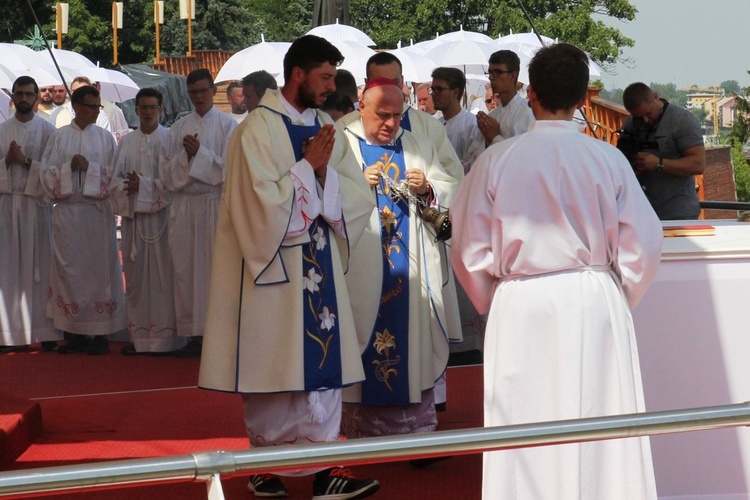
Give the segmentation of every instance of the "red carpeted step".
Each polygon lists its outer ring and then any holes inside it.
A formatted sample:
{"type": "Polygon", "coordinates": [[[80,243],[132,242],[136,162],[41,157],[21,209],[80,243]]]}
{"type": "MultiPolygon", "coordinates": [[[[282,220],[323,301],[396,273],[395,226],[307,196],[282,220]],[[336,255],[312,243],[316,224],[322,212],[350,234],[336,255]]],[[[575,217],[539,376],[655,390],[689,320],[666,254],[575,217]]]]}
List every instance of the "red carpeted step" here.
{"type": "Polygon", "coordinates": [[[42,433],[42,415],[39,403],[0,392],[0,468],[4,468],[10,464],[30,447],[31,445],[42,433]]]}

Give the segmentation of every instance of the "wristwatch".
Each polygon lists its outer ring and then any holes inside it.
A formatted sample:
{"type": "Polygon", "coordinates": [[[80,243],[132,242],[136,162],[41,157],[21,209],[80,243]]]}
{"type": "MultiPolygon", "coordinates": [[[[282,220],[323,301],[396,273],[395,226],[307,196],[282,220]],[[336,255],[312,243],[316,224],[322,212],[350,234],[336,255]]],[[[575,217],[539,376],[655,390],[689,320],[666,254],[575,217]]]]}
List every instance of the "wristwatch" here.
{"type": "Polygon", "coordinates": [[[664,159],[661,157],[658,158],[657,171],[659,172],[663,172],[664,168],[664,159]]]}
{"type": "Polygon", "coordinates": [[[33,161],[31,157],[26,157],[24,161],[24,167],[28,169],[29,168],[31,167],[33,161]]]}

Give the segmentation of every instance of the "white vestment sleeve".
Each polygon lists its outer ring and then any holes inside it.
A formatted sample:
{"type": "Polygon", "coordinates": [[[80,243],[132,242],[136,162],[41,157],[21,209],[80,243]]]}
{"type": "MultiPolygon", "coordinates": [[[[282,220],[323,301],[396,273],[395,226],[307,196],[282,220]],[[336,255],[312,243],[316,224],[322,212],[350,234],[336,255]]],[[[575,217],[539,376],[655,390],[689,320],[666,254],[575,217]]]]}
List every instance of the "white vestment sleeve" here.
{"type": "Polygon", "coordinates": [[[619,216],[618,245],[616,263],[616,271],[621,279],[622,286],[631,309],[637,305],[653,280],[660,264],[663,239],[663,230],[657,215],[653,210],[637,180],[632,174],[629,163],[622,157],[620,163],[624,184],[617,198],[619,216]]]}
{"type": "Polygon", "coordinates": [[[220,185],[224,180],[224,173],[226,164],[225,159],[213,152],[203,145],[201,145],[195,157],[190,162],[189,175],[193,178],[210,185],[220,185]]]}
{"type": "Polygon", "coordinates": [[[320,215],[321,203],[317,191],[317,184],[312,166],[307,160],[302,159],[291,167],[289,174],[293,181],[295,193],[295,201],[293,206],[289,225],[286,236],[291,237],[297,236],[307,231],[310,222],[320,215]]]}
{"type": "Polygon", "coordinates": [[[0,161],[0,193],[10,193],[11,190],[8,173],[8,166],[4,157],[0,161]]]}
{"type": "Polygon", "coordinates": [[[327,169],[325,184],[323,190],[321,216],[328,222],[330,226],[338,236],[345,239],[346,235],[343,220],[340,191],[340,181],[337,171],[329,165],[327,169]]]}
{"type": "Polygon", "coordinates": [[[493,200],[487,188],[489,167],[487,163],[488,155],[482,155],[473,166],[472,170],[465,178],[451,206],[450,217],[452,222],[451,261],[454,272],[479,314],[488,314],[492,302],[496,280],[492,270],[495,258],[491,244],[494,238],[492,233],[493,207],[493,200]],[[480,238],[471,238],[475,234],[483,236],[480,238]]]}
{"type": "Polygon", "coordinates": [[[83,196],[94,198],[106,198],[108,195],[108,191],[107,187],[109,183],[106,174],[105,169],[100,165],[96,163],[90,162],[86,172],[84,184],[82,191],[83,196]]]}
{"type": "Polygon", "coordinates": [[[40,180],[40,176],[41,162],[33,160],[29,170],[29,174],[27,180],[24,192],[24,194],[28,196],[37,197],[41,195],[40,180]]]}

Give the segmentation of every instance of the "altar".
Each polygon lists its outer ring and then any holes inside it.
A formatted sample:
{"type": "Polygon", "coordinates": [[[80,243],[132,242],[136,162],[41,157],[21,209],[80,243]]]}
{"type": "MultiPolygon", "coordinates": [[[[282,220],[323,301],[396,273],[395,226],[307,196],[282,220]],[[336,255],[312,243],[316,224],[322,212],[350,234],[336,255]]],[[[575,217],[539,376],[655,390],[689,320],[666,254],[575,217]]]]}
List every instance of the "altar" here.
{"type": "MultiPolygon", "coordinates": [[[[661,266],[653,283],[633,314],[639,350],[647,412],[721,405],[750,401],[750,223],[720,220],[688,222],[664,222],[664,226],[692,224],[709,224],[715,228],[714,236],[685,236],[665,238],[661,266]]],[[[750,500],[750,429],[743,427],[651,437],[651,441],[659,498],[675,500],[750,500]]]]}

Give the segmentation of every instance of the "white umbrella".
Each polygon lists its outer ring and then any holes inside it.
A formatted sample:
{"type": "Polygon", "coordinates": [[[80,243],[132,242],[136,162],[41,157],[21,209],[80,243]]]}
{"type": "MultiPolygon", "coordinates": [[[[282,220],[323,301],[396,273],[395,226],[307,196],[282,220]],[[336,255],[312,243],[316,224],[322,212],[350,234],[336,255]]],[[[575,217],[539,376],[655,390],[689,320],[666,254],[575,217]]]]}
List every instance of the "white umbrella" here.
{"type": "MultiPolygon", "coordinates": [[[[53,49],[51,50],[58,65],[75,70],[80,70],[87,67],[97,67],[96,64],[84,56],[76,52],[60,49],[53,49]]],[[[54,66],[52,58],[50,55],[49,51],[45,50],[46,51],[34,52],[43,62],[47,66],[51,65],[54,66]]]]}
{"type": "Polygon", "coordinates": [[[0,122],[3,122],[8,119],[11,115],[10,106],[11,100],[9,95],[4,92],[5,91],[0,90],[0,122]]]}
{"type": "Polygon", "coordinates": [[[138,85],[127,75],[119,71],[98,67],[91,68],[83,68],[82,73],[92,81],[100,83],[102,98],[115,102],[123,102],[134,98],[140,89],[138,85]]]}
{"type": "MultiPolygon", "coordinates": [[[[6,89],[11,90],[14,82],[17,77],[14,71],[11,70],[1,63],[0,64],[0,89],[6,89]]],[[[5,93],[0,90],[0,93],[5,93]]]]}
{"type": "Polygon", "coordinates": [[[38,61],[37,53],[31,49],[23,45],[8,43],[0,43],[0,60],[4,66],[15,73],[17,71],[29,71],[38,61]]]}
{"type": "Polygon", "coordinates": [[[480,42],[462,41],[456,41],[454,42],[445,42],[434,47],[425,54],[428,58],[432,59],[438,66],[453,67],[461,69],[465,73],[482,74],[487,68],[490,55],[498,49],[494,44],[480,42]]]}
{"type": "Polygon", "coordinates": [[[416,43],[416,44],[412,42],[409,46],[403,47],[403,51],[404,50],[422,55],[424,55],[430,50],[446,42],[446,41],[440,39],[440,35],[436,33],[436,37],[433,39],[420,42],[416,43]]]}
{"type": "Polygon", "coordinates": [[[495,41],[502,44],[507,43],[521,43],[527,46],[538,47],[550,45],[557,42],[551,38],[545,36],[541,36],[543,44],[539,41],[539,37],[534,33],[520,33],[514,34],[512,33],[505,36],[501,36],[495,41]]]}
{"type": "Polygon", "coordinates": [[[438,36],[438,39],[448,42],[459,41],[469,41],[487,43],[492,43],[493,39],[485,34],[471,31],[464,31],[462,25],[460,25],[460,30],[458,31],[448,33],[438,36]]]}
{"type": "Polygon", "coordinates": [[[337,42],[352,42],[367,46],[375,46],[376,44],[369,36],[360,30],[349,25],[339,24],[337,19],[335,24],[323,25],[313,28],[305,34],[320,36],[332,43],[337,42]]]}
{"type": "Polygon", "coordinates": [[[386,51],[397,57],[402,64],[403,72],[403,76],[406,81],[413,82],[427,82],[431,81],[431,73],[438,65],[431,59],[422,55],[402,49],[397,49],[386,51]]]}
{"type": "Polygon", "coordinates": [[[261,43],[245,48],[231,56],[222,67],[216,77],[216,82],[235,80],[240,80],[250,73],[261,70],[265,70],[279,80],[279,76],[283,79],[283,59],[291,44],[287,42],[265,42],[264,36],[260,35],[262,39],[261,43]]]}
{"type": "MultiPolygon", "coordinates": [[[[366,62],[366,60],[377,52],[364,45],[352,42],[338,41],[331,41],[332,44],[340,51],[344,58],[344,62],[341,64],[340,68],[351,72],[357,78],[356,74],[361,73],[360,69],[364,70],[362,62],[366,62]]],[[[364,83],[362,82],[365,80],[356,80],[358,84],[364,83]]]]}

